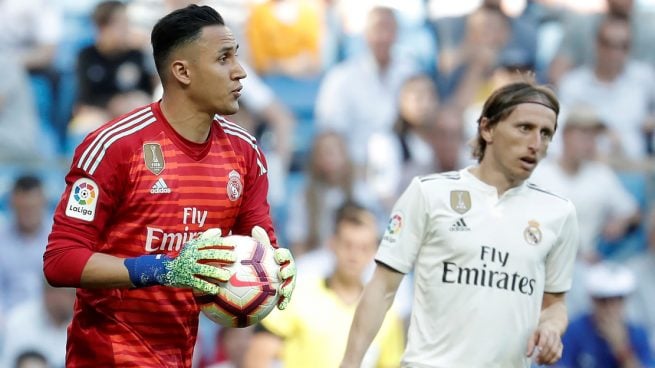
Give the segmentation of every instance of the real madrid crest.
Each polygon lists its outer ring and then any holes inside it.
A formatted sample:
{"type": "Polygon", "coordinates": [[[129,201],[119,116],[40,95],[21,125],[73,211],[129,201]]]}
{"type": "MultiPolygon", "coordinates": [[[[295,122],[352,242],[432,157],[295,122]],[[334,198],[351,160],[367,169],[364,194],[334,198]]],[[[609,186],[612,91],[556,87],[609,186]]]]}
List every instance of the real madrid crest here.
{"type": "Polygon", "coordinates": [[[236,201],[242,194],[243,186],[240,175],[236,170],[232,170],[228,175],[227,188],[227,192],[228,198],[232,201],[236,201]]]}
{"type": "Polygon", "coordinates": [[[165,163],[163,153],[161,147],[159,143],[147,143],[143,145],[144,160],[146,166],[154,175],[159,175],[163,171],[165,167],[165,163]]]}
{"type": "Polygon", "coordinates": [[[531,245],[537,245],[541,242],[542,238],[542,233],[539,227],[540,226],[538,222],[534,220],[528,221],[528,226],[524,230],[523,234],[526,242],[531,245]]]}
{"type": "Polygon", "coordinates": [[[471,206],[471,199],[469,191],[462,191],[456,190],[450,192],[450,204],[452,209],[460,214],[463,214],[470,210],[471,206]]]}

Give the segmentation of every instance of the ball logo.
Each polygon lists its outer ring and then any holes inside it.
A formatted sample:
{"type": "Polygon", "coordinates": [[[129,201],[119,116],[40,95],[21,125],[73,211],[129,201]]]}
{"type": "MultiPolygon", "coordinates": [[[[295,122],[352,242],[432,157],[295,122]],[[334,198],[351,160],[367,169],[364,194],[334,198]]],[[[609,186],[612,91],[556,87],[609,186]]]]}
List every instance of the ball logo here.
{"type": "Polygon", "coordinates": [[[232,201],[236,201],[241,196],[243,188],[243,183],[242,185],[240,174],[235,170],[233,170],[228,174],[227,191],[228,198],[232,201]]]}
{"type": "Polygon", "coordinates": [[[78,204],[83,205],[91,205],[96,198],[96,194],[94,186],[88,183],[82,183],[79,185],[74,187],[74,198],[78,204]]]}
{"type": "Polygon", "coordinates": [[[69,195],[65,213],[69,217],[78,219],[90,222],[94,220],[95,216],[95,211],[99,198],[99,193],[98,185],[92,180],[88,178],[79,178],[72,186],[69,195]]]}

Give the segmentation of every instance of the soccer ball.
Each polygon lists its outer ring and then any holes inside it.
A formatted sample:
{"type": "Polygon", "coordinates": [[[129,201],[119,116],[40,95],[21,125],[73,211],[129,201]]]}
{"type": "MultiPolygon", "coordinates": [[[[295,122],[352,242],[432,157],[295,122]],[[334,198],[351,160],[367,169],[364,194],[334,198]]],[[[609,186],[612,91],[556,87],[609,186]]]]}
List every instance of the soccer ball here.
{"type": "Polygon", "coordinates": [[[278,275],[279,266],[274,260],[274,248],[270,245],[264,244],[249,236],[233,235],[225,238],[235,245],[236,260],[233,264],[225,266],[231,273],[230,279],[226,282],[217,282],[221,287],[218,295],[209,295],[194,291],[195,298],[203,313],[211,320],[223,326],[230,327],[245,327],[258,322],[268,315],[276,305],[279,299],[278,287],[281,281],[278,275]]]}

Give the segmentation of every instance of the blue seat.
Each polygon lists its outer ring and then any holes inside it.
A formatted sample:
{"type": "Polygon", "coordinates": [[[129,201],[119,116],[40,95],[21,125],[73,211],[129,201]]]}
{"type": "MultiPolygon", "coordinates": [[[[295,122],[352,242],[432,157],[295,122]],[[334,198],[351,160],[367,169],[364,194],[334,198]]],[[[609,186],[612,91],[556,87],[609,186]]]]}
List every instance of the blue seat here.
{"type": "Polygon", "coordinates": [[[321,77],[307,78],[302,79],[281,75],[267,75],[262,78],[267,85],[275,92],[277,97],[283,103],[300,119],[307,118],[313,118],[314,110],[316,99],[320,85],[321,77]]]}
{"type": "Polygon", "coordinates": [[[278,99],[290,109],[297,119],[297,125],[294,131],[293,143],[294,147],[291,168],[292,171],[298,171],[303,169],[305,164],[306,159],[310,150],[315,131],[314,116],[314,110],[319,88],[320,87],[321,77],[299,79],[281,75],[269,75],[262,78],[267,85],[274,91],[278,99]]]}

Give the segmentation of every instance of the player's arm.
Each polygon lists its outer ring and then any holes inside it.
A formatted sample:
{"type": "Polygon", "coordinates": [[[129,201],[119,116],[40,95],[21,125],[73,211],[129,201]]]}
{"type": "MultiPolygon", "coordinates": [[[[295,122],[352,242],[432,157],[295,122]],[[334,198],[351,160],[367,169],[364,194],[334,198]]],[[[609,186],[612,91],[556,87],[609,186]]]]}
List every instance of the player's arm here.
{"type": "Polygon", "coordinates": [[[100,288],[125,288],[144,287],[158,285],[193,288],[211,294],[217,294],[220,288],[206,279],[225,281],[229,278],[229,272],[225,269],[208,265],[202,263],[210,260],[227,264],[234,261],[233,246],[221,237],[220,229],[210,229],[197,238],[185,244],[178,255],[151,254],[128,258],[122,258],[90,250],[83,243],[69,242],[67,247],[48,248],[44,257],[44,273],[50,285],[63,287],[100,288]]]}
{"type": "Polygon", "coordinates": [[[218,285],[207,282],[206,278],[225,280],[229,277],[227,269],[202,264],[201,260],[211,260],[226,263],[234,261],[233,246],[224,243],[219,231],[206,232],[199,239],[186,243],[177,255],[151,254],[137,254],[130,258],[121,258],[103,253],[99,244],[125,196],[128,186],[124,180],[128,171],[122,158],[129,154],[116,145],[105,147],[106,151],[92,150],[89,142],[102,139],[91,134],[77,151],[70,171],[66,177],[67,187],[55,212],[53,225],[44,256],[44,273],[47,280],[52,286],[61,287],[104,288],[143,287],[157,285],[195,288],[208,293],[218,294],[218,285]],[[218,249],[205,249],[211,246],[218,249]]]}
{"type": "Polygon", "coordinates": [[[360,367],[363,358],[370,345],[377,334],[382,324],[386,314],[393,302],[397,290],[403,278],[404,274],[397,271],[379,262],[375,270],[372,280],[366,285],[361,299],[357,307],[349,335],[346,351],[340,368],[355,367],[360,367]]]}
{"type": "Polygon", "coordinates": [[[545,292],[543,298],[541,311],[538,325],[528,341],[527,354],[528,357],[536,357],[537,364],[554,364],[561,358],[563,349],[561,338],[565,331],[568,324],[567,309],[565,303],[565,293],[549,293],[545,292]]]}

